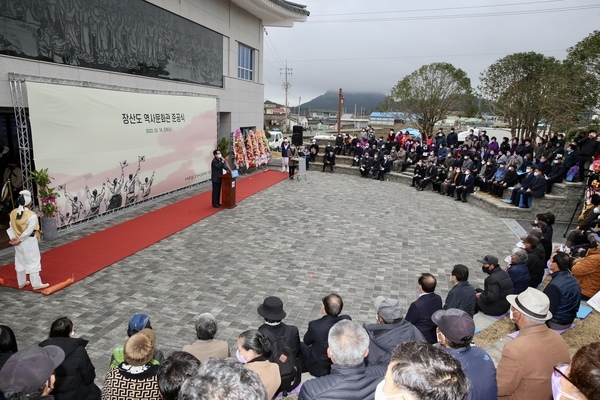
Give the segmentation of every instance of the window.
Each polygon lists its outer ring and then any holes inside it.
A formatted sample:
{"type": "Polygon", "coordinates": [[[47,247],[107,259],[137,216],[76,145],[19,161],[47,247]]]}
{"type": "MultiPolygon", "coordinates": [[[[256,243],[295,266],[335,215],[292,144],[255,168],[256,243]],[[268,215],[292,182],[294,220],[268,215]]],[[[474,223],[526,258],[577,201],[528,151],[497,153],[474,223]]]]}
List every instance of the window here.
{"type": "Polygon", "coordinates": [[[238,78],[252,81],[253,79],[254,53],[253,49],[240,43],[238,46],[238,78]]]}

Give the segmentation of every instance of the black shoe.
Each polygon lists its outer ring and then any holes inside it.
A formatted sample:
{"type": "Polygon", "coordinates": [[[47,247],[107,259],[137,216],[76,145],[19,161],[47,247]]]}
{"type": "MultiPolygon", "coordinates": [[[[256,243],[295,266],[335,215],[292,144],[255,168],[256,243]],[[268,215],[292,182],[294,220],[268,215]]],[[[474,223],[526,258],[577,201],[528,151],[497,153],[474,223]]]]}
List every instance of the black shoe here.
{"type": "Polygon", "coordinates": [[[223,205],[220,203],[216,204],[220,207],[223,205]]]}
{"type": "Polygon", "coordinates": [[[220,208],[221,206],[222,205],[215,204],[211,205],[215,208],[220,208]]]}
{"type": "Polygon", "coordinates": [[[464,203],[466,203],[468,201],[464,200],[460,200],[464,203]]]}
{"type": "Polygon", "coordinates": [[[461,199],[460,198],[456,198],[455,201],[461,201],[461,199]]]}

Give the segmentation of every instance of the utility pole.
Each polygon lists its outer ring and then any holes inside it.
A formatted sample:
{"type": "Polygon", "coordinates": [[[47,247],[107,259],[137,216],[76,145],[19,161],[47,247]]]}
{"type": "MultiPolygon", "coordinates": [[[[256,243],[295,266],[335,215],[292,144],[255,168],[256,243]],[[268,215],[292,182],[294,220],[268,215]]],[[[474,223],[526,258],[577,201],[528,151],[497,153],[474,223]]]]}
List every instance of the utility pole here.
{"type": "Polygon", "coordinates": [[[286,128],[283,132],[287,132],[288,122],[288,92],[291,86],[291,85],[288,81],[288,76],[292,75],[292,69],[287,67],[287,59],[286,61],[286,67],[284,68],[280,68],[281,73],[285,75],[285,82],[283,85],[283,87],[285,91],[285,118],[286,128]]]}
{"type": "Polygon", "coordinates": [[[341,134],[341,121],[342,107],[344,100],[343,95],[341,87],[339,90],[338,107],[338,127],[337,129],[338,135],[341,134]]]}

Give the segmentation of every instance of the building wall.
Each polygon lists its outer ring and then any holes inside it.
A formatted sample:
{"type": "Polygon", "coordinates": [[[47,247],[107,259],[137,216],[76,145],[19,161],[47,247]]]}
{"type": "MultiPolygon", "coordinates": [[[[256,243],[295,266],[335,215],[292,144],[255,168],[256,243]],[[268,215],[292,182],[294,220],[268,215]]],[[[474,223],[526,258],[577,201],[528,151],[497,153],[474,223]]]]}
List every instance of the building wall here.
{"type": "Polygon", "coordinates": [[[262,129],[263,114],[264,88],[262,82],[263,27],[259,19],[227,0],[152,0],[148,2],[181,16],[223,35],[223,88],[219,88],[195,84],[176,82],[158,78],[150,78],[65,65],[6,56],[0,56],[0,107],[13,107],[8,78],[10,72],[19,74],[97,83],[143,89],[188,92],[216,96],[219,100],[219,112],[227,114],[226,133],[222,128],[218,135],[227,137],[231,131],[241,126],[255,126],[262,129]],[[237,62],[239,41],[255,50],[254,82],[237,78],[237,62]]]}

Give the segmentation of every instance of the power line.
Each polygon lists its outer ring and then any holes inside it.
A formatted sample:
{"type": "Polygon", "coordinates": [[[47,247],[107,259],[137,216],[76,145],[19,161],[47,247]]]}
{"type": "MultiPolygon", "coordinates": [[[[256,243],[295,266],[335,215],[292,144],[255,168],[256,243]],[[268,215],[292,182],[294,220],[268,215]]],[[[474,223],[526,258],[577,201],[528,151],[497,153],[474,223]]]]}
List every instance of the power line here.
{"type": "Polygon", "coordinates": [[[334,14],[326,14],[318,15],[311,14],[310,18],[318,18],[336,16],[361,15],[385,14],[396,13],[428,12],[435,11],[444,11],[451,10],[488,8],[501,7],[507,7],[548,3],[562,2],[566,0],[546,0],[542,1],[536,1],[517,3],[507,3],[488,5],[470,6],[435,8],[423,9],[409,10],[394,10],[371,12],[342,13],[334,14]]]}
{"type": "MultiPolygon", "coordinates": [[[[334,61],[359,61],[388,60],[406,59],[425,58],[439,58],[462,57],[472,57],[502,55],[506,55],[509,53],[503,52],[495,52],[493,53],[483,53],[461,54],[452,54],[420,55],[394,56],[386,57],[374,57],[370,56],[366,57],[338,58],[333,58],[327,59],[323,58],[315,59],[307,59],[305,58],[297,60],[287,60],[296,63],[308,62],[315,63],[313,62],[334,61]]],[[[560,49],[556,50],[552,50],[536,51],[536,52],[544,54],[562,52],[567,51],[564,49],[560,49]]]]}
{"type": "Polygon", "coordinates": [[[266,38],[265,44],[266,44],[269,51],[273,56],[275,60],[279,65],[276,68],[282,67],[286,63],[282,62],[282,59],[275,53],[277,53],[268,35],[263,36],[266,38]]]}
{"type": "Polygon", "coordinates": [[[600,8],[600,4],[594,4],[596,5],[591,5],[567,7],[546,9],[514,11],[495,12],[476,14],[437,15],[425,16],[405,16],[382,18],[343,19],[316,21],[306,21],[307,24],[349,23],[376,22],[416,21],[428,20],[474,18],[498,17],[524,15],[553,13],[573,11],[578,11],[596,9],[600,8]]]}

